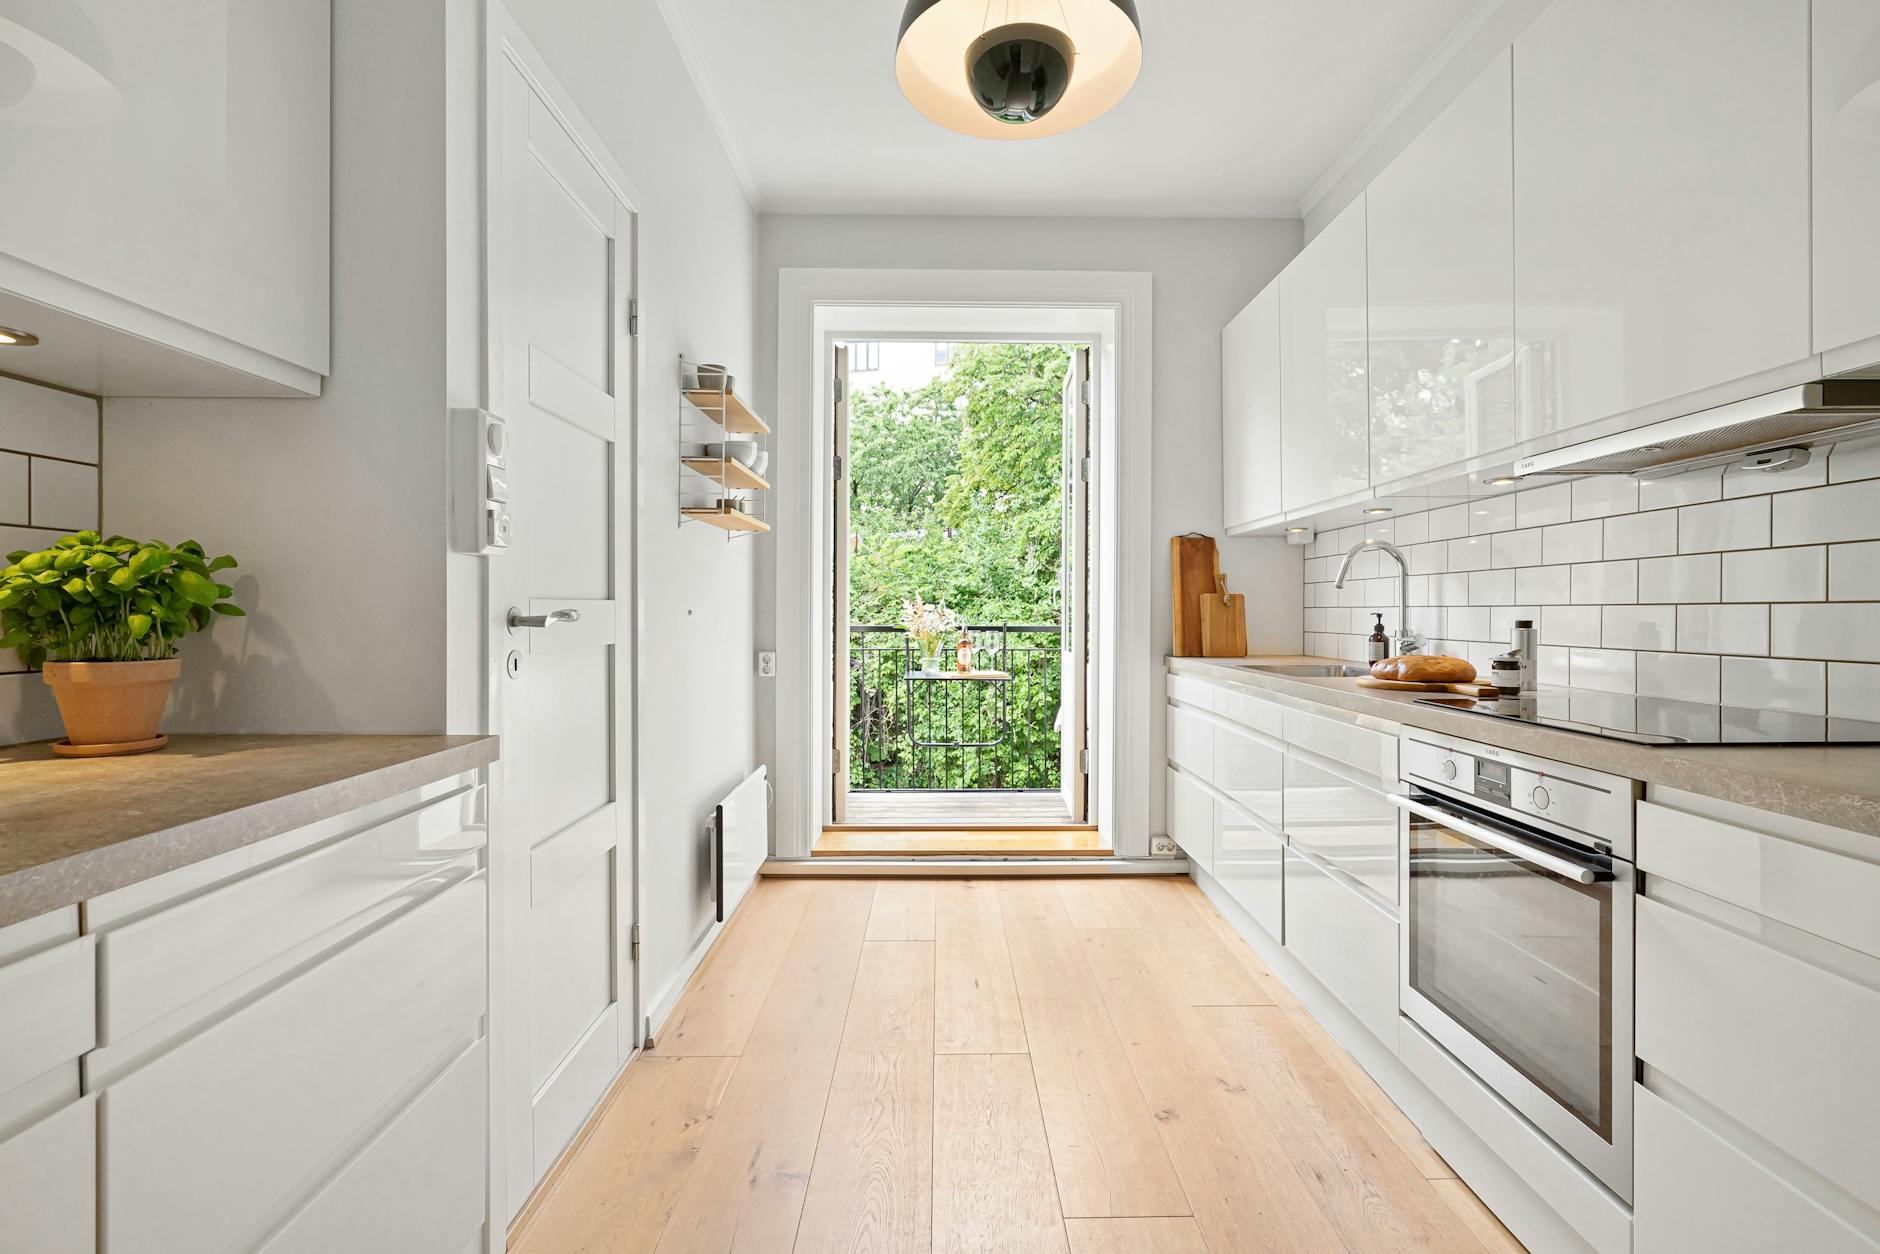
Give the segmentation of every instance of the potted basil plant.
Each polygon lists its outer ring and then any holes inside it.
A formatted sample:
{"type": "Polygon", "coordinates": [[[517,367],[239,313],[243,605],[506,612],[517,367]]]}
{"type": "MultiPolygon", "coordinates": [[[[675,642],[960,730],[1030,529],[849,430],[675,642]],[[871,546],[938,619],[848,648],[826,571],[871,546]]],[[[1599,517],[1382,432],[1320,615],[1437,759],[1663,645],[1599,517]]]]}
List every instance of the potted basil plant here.
{"type": "Polygon", "coordinates": [[[0,574],[0,648],[16,649],[27,666],[40,668],[58,703],[68,737],[52,747],[63,756],[100,756],[160,749],[167,739],[158,732],[169,692],[182,667],[176,648],[182,637],[207,628],[215,615],[241,615],[245,612],[230,600],[234,590],[215,576],[237,564],[231,556],[210,557],[195,540],[172,546],[114,536],[108,539],[88,530],[63,537],[45,550],[11,552],[0,574]]]}

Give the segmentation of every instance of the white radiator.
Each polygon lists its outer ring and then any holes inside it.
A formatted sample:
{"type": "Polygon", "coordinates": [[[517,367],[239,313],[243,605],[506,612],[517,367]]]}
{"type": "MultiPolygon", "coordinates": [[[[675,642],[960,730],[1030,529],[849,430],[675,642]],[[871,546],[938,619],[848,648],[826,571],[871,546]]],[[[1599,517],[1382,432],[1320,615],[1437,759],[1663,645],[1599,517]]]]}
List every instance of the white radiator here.
{"type": "Polygon", "coordinates": [[[770,790],[766,767],[759,766],[716,806],[714,825],[714,897],[719,923],[724,921],[754,881],[768,855],[770,790]]]}

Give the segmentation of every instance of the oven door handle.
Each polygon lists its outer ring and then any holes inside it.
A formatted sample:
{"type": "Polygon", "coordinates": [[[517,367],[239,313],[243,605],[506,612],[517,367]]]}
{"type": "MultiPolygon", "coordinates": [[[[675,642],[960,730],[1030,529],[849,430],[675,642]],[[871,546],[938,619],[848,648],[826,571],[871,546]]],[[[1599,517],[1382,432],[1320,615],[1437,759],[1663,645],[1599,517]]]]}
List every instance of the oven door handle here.
{"type": "Polygon", "coordinates": [[[1402,794],[1387,794],[1387,801],[1408,812],[1445,825],[1463,835],[1488,845],[1556,875],[1584,885],[1591,885],[1600,878],[1597,870],[1487,826],[1476,823],[1448,809],[1428,804],[1402,794]]]}

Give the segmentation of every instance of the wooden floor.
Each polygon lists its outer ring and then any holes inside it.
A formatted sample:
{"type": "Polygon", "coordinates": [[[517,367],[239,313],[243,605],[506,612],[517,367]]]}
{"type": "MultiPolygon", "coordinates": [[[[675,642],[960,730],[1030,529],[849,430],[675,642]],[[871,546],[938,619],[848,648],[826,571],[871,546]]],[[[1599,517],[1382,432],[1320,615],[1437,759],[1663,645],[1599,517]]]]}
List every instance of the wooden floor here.
{"type": "Polygon", "coordinates": [[[519,1224],[510,1248],[521,1254],[707,1254],[735,1250],[948,1254],[1193,1254],[1519,1251],[1520,1247],[1185,879],[1121,877],[1097,880],[763,880],[752,890],[678,1005],[656,1048],[632,1063],[578,1145],[519,1224]]]}
{"type": "Polygon", "coordinates": [[[850,792],[845,799],[845,824],[874,826],[920,825],[932,827],[1067,825],[1073,820],[1059,791],[1030,790],[1004,791],[919,792],[913,791],[850,792]]]}
{"type": "Polygon", "coordinates": [[[876,828],[845,826],[825,828],[812,852],[815,857],[910,856],[1109,856],[1113,850],[1094,827],[990,829],[876,828]]]}

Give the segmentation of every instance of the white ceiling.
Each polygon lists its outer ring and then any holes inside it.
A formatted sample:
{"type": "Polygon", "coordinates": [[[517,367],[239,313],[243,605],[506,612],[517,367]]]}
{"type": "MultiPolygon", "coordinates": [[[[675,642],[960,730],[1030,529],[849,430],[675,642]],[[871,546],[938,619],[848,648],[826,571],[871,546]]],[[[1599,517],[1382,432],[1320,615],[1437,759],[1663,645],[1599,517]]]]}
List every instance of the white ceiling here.
{"type": "Polygon", "coordinates": [[[894,47],[904,0],[661,0],[760,207],[767,211],[1234,216],[1297,216],[1302,198],[1463,22],[1478,0],[1138,0],[1145,48],[1143,72],[1130,96],[1111,113],[1074,132],[1037,140],[1001,142],[960,137],[924,119],[903,99],[893,74],[894,47]]]}

